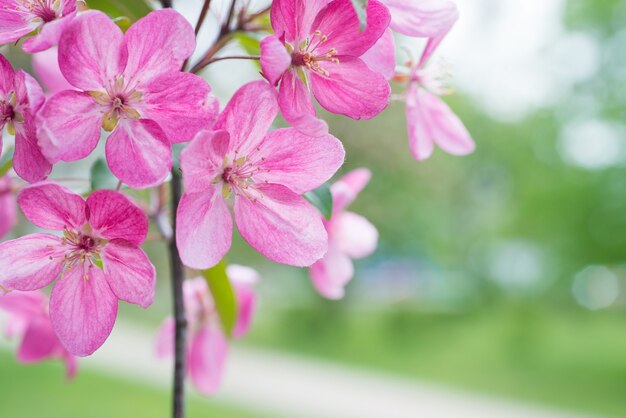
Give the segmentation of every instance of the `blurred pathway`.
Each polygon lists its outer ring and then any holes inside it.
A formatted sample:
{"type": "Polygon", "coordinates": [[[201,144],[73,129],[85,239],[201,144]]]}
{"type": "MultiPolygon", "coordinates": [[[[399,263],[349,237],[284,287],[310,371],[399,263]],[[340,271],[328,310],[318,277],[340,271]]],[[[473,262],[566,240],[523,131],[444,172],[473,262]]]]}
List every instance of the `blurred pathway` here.
{"type": "MultiPolygon", "coordinates": [[[[286,418],[584,418],[579,415],[525,405],[462,392],[405,379],[265,350],[241,349],[232,350],[227,369],[227,378],[222,390],[217,396],[217,400],[249,410],[286,418]]],[[[110,339],[93,357],[82,362],[81,366],[96,368],[102,372],[164,387],[170,384],[170,362],[158,362],[153,355],[154,335],[142,328],[118,322],[110,339]]]]}

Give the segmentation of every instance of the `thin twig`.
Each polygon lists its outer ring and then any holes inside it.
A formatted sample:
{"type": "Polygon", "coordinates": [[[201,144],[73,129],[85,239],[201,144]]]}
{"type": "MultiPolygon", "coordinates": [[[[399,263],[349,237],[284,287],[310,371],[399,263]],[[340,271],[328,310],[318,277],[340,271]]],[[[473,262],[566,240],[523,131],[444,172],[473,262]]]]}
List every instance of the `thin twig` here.
{"type": "Polygon", "coordinates": [[[202,26],[207,15],[209,10],[210,10],[211,0],[205,0],[203,5],[195,28],[195,32],[196,36],[197,36],[202,26]]]}
{"type": "Polygon", "coordinates": [[[238,60],[236,59],[245,60],[260,60],[260,56],[246,56],[240,55],[242,56],[230,56],[216,57],[211,59],[207,64],[208,65],[218,61],[229,60],[238,60]]]}
{"type": "Polygon", "coordinates": [[[172,0],[160,0],[160,2],[163,8],[171,8],[172,6],[172,0]]]}

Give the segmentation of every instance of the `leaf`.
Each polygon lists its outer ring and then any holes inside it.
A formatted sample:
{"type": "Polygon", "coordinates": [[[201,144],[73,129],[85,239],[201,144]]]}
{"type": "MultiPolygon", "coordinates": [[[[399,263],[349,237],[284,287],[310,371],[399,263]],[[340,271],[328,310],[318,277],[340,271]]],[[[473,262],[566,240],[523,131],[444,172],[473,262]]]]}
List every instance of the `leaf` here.
{"type": "Polygon", "coordinates": [[[304,197],[319,210],[326,219],[330,219],[332,215],[333,207],[333,201],[331,192],[330,188],[328,184],[324,184],[316,189],[305,194],[304,197]]]}
{"type": "Polygon", "coordinates": [[[8,171],[12,169],[13,165],[13,156],[14,152],[13,148],[11,148],[0,161],[0,178],[7,174],[8,171]]]}
{"type": "Polygon", "coordinates": [[[237,302],[234,290],[228,277],[226,271],[226,263],[222,260],[218,265],[202,272],[202,273],[208,284],[213,297],[218,314],[224,331],[226,335],[231,336],[234,328],[236,324],[238,311],[237,302]]]}
{"type": "Polygon", "coordinates": [[[92,166],[90,170],[91,187],[93,191],[97,190],[108,189],[116,189],[119,181],[110,171],[105,160],[101,158],[96,161],[92,166]]]}
{"type": "Polygon", "coordinates": [[[152,11],[152,9],[145,0],[87,0],[87,4],[90,9],[96,9],[104,12],[113,18],[126,17],[133,22],[143,17],[152,11]]]}
{"type": "Polygon", "coordinates": [[[367,22],[367,4],[368,0],[351,0],[353,6],[356,12],[359,19],[360,25],[360,31],[362,32],[365,30],[367,22]]]}

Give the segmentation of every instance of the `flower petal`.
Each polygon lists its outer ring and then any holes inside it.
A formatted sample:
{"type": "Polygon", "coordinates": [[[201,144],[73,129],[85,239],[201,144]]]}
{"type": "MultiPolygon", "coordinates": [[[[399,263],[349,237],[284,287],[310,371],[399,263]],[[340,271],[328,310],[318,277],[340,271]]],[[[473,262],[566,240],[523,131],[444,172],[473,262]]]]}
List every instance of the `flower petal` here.
{"type": "Polygon", "coordinates": [[[21,38],[35,30],[37,26],[27,21],[23,13],[16,12],[15,10],[23,6],[16,0],[2,0],[0,3],[0,44],[14,43],[21,38]]]}
{"type": "Polygon", "coordinates": [[[29,53],[34,53],[46,50],[58,44],[63,31],[70,25],[74,17],[75,13],[74,14],[55,19],[42,25],[40,32],[34,36],[25,40],[23,46],[22,45],[23,50],[29,53]]]}
{"type": "Polygon", "coordinates": [[[126,66],[128,54],[124,41],[124,36],[120,28],[105,14],[99,11],[92,10],[85,12],[73,19],[71,23],[63,32],[59,41],[59,65],[64,76],[72,85],[83,90],[100,90],[114,80],[117,75],[121,74],[126,66]]]}
{"type": "Polygon", "coordinates": [[[345,175],[331,186],[331,190],[333,198],[333,212],[338,213],[342,211],[354,201],[358,195],[370,181],[371,177],[371,173],[369,169],[365,168],[359,168],[351,171],[345,175]]]}
{"type": "Polygon", "coordinates": [[[7,100],[8,95],[14,88],[14,84],[15,72],[12,66],[8,60],[4,56],[0,54],[0,94],[4,100],[7,100]]]}
{"type": "Polygon", "coordinates": [[[74,161],[82,159],[89,155],[96,147],[100,138],[103,113],[100,106],[86,93],[75,91],[63,91],[51,97],[42,107],[37,117],[38,126],[37,135],[40,146],[45,157],[52,163],[63,161],[74,161]]]}
{"type": "Polygon", "coordinates": [[[225,130],[231,135],[230,150],[238,150],[240,155],[248,155],[250,151],[254,150],[268,131],[278,113],[278,108],[275,90],[264,81],[256,81],[245,84],[235,93],[221,114],[214,128],[216,130],[225,130]]]}
{"type": "Polygon", "coordinates": [[[310,77],[311,88],[316,98],[321,105],[330,112],[344,115],[356,119],[371,119],[383,111],[389,103],[390,95],[390,88],[389,84],[382,74],[372,71],[361,59],[347,60],[340,63],[326,62],[323,66],[331,74],[327,77],[314,72],[310,72],[310,77]]]}
{"type": "Polygon", "coordinates": [[[46,287],[61,273],[63,266],[62,260],[64,255],[61,246],[61,238],[46,234],[32,234],[10,241],[5,242],[0,244],[0,285],[6,289],[11,290],[31,291],[46,287]]]}
{"type": "Polygon", "coordinates": [[[392,29],[407,36],[420,37],[434,37],[447,32],[458,19],[458,11],[456,6],[452,1],[446,0],[406,1],[408,0],[384,0],[392,16],[391,25],[392,29]]]}
{"type": "Polygon", "coordinates": [[[465,155],[474,151],[475,145],[469,133],[461,121],[441,98],[421,88],[417,87],[409,91],[407,98],[407,117],[410,146],[414,156],[418,160],[427,159],[432,153],[434,143],[438,144],[443,150],[453,155],[465,155]]]}
{"type": "Polygon", "coordinates": [[[287,51],[284,44],[277,35],[271,35],[263,39],[260,44],[260,64],[264,75],[270,83],[272,85],[276,85],[282,76],[287,70],[291,64],[291,57],[287,51]]]}
{"type": "Polygon", "coordinates": [[[18,195],[18,202],[22,211],[28,220],[40,228],[52,230],[63,230],[67,227],[77,230],[81,229],[87,220],[86,216],[87,206],[83,198],[79,195],[62,186],[52,182],[41,182],[24,188],[18,195]]]}
{"type": "Polygon", "coordinates": [[[361,59],[367,64],[370,69],[383,75],[386,80],[391,80],[395,74],[396,60],[396,49],[395,42],[392,31],[388,29],[376,43],[376,44],[361,56],[361,59]]]}
{"type": "Polygon", "coordinates": [[[260,173],[254,175],[254,181],[280,184],[289,188],[297,194],[302,194],[318,187],[331,178],[344,162],[345,152],[340,141],[332,135],[327,135],[316,138],[312,138],[303,134],[292,128],[275,130],[269,133],[258,146],[258,150],[248,157],[259,162],[260,173]]]}
{"type": "Polygon", "coordinates": [[[236,196],[234,208],[235,219],[239,230],[242,236],[251,246],[271,260],[276,262],[300,267],[309,266],[322,257],[327,249],[328,236],[320,218],[319,212],[304,199],[289,189],[280,185],[269,184],[257,186],[261,196],[254,200],[243,196],[236,196]]]}
{"type": "Polygon", "coordinates": [[[365,30],[361,31],[359,18],[350,0],[334,0],[320,11],[310,29],[318,31],[327,37],[323,48],[319,46],[317,52],[325,53],[320,49],[334,48],[339,56],[360,57],[373,46],[388,28],[391,19],[389,9],[377,0],[368,0],[367,12],[367,20],[365,30]]]}
{"type": "Polygon", "coordinates": [[[189,370],[192,381],[197,390],[203,394],[210,395],[217,391],[221,383],[225,364],[228,352],[228,341],[220,330],[204,326],[196,333],[191,342],[189,357],[189,370]]]}
{"type": "Polygon", "coordinates": [[[50,48],[50,49],[32,55],[32,63],[33,69],[37,77],[42,83],[48,93],[53,94],[65,90],[75,89],[65,78],[61,72],[58,62],[58,48],[50,48]]]}
{"type": "Polygon", "coordinates": [[[172,152],[170,143],[162,129],[156,122],[144,119],[136,120],[121,120],[116,128],[106,141],[106,156],[109,167],[114,175],[124,183],[133,188],[146,188],[158,185],[165,180],[172,168],[172,152]]]}
{"type": "Polygon", "coordinates": [[[118,298],[127,302],[139,305],[144,308],[150,307],[154,299],[156,279],[156,270],[145,253],[138,247],[123,240],[115,239],[106,244],[102,252],[102,257],[104,264],[106,278],[112,291],[118,298]]]}
{"type": "Polygon", "coordinates": [[[328,4],[331,0],[274,0],[272,4],[270,15],[272,27],[277,34],[284,33],[286,41],[292,43],[295,41],[304,41],[312,32],[311,26],[315,18],[321,9],[328,4]]]}
{"type": "Polygon", "coordinates": [[[49,318],[43,315],[43,310],[38,316],[30,320],[17,352],[17,357],[20,362],[25,363],[32,363],[41,361],[52,356],[58,348],[60,344],[52,328],[49,318]]]}
{"type": "Polygon", "coordinates": [[[52,291],[50,303],[50,314],[52,325],[62,345],[72,354],[78,356],[87,356],[93,353],[106,341],[112,330],[117,316],[118,300],[111,290],[102,270],[96,267],[88,268],[78,265],[66,271],[65,276],[55,284],[52,291]]]}
{"type": "Polygon", "coordinates": [[[319,293],[326,298],[336,300],[343,298],[345,294],[344,288],[354,275],[354,269],[353,264],[349,257],[331,245],[327,253],[324,258],[315,263],[310,269],[311,280],[314,286],[319,293]]]}
{"type": "Polygon", "coordinates": [[[229,277],[233,281],[233,285],[236,293],[238,308],[237,322],[233,331],[233,337],[240,338],[247,334],[250,328],[256,306],[256,295],[252,289],[251,285],[238,282],[232,278],[236,276],[238,270],[246,267],[234,265],[229,265],[228,268],[227,273],[229,277]]]}
{"type": "Polygon", "coordinates": [[[148,220],[143,210],[124,195],[118,192],[107,190],[100,190],[91,194],[87,200],[87,205],[89,209],[89,222],[94,232],[99,236],[109,240],[116,239],[122,239],[136,245],[140,245],[145,240],[148,230],[148,220]]]}
{"type": "Polygon", "coordinates": [[[44,103],[45,99],[45,95],[40,85],[31,75],[21,69],[16,72],[14,81],[16,97],[18,104],[22,106],[22,108],[28,108],[29,111],[24,113],[29,113],[33,115],[39,110],[44,103]]]}
{"type": "Polygon", "coordinates": [[[124,72],[128,76],[136,80],[147,81],[161,74],[174,71],[180,71],[185,60],[192,55],[196,46],[194,30],[188,21],[179,13],[172,9],[164,9],[151,12],[131,26],[126,33],[125,38],[128,51],[128,63],[124,72]]]}
{"type": "Polygon", "coordinates": [[[226,254],[231,245],[232,237],[232,218],[221,192],[214,187],[201,193],[184,194],[180,203],[177,214],[176,234],[177,244],[182,261],[186,266],[200,270],[209,268],[217,264],[226,254]]]}
{"type": "MultiPolygon", "coordinates": [[[[33,126],[26,126],[16,132],[13,163],[16,174],[26,181],[31,183],[43,180],[52,172],[52,165],[43,155],[37,143],[34,123],[33,126]]],[[[29,115],[28,119],[32,119],[29,115]]]]}
{"type": "Polygon", "coordinates": [[[328,125],[322,120],[317,118],[311,95],[303,81],[297,76],[294,70],[285,73],[282,79],[279,90],[278,99],[282,115],[289,124],[306,135],[317,137],[328,134],[328,125]]]}
{"type": "Polygon", "coordinates": [[[7,176],[0,178],[0,239],[2,239],[7,233],[11,231],[17,222],[17,205],[15,196],[11,191],[11,183],[9,177],[7,176]]]}
{"type": "Polygon", "coordinates": [[[189,73],[175,72],[162,75],[143,85],[144,93],[142,105],[138,109],[143,118],[153,120],[158,123],[168,137],[171,143],[178,143],[192,140],[197,133],[204,129],[210,129],[216,121],[219,111],[219,104],[217,100],[211,93],[211,86],[201,77],[189,73]]]}
{"type": "Polygon", "coordinates": [[[368,220],[361,216],[351,212],[343,212],[338,214],[332,219],[329,233],[337,249],[351,258],[356,259],[367,257],[373,253],[377,247],[378,235],[378,231],[368,220]]]}
{"type": "Polygon", "coordinates": [[[223,163],[229,147],[230,137],[228,133],[224,131],[202,131],[196,137],[181,153],[180,160],[183,173],[183,177],[186,193],[193,193],[200,192],[214,188],[213,180],[221,173],[223,163]]]}
{"type": "Polygon", "coordinates": [[[42,291],[31,291],[27,292],[13,291],[0,298],[0,309],[11,314],[13,316],[29,320],[28,319],[39,315],[43,315],[47,308],[48,304],[48,299],[42,291]]]}
{"type": "Polygon", "coordinates": [[[175,335],[175,321],[171,316],[165,319],[160,328],[157,335],[155,347],[156,354],[158,358],[165,358],[174,356],[175,335]]]}

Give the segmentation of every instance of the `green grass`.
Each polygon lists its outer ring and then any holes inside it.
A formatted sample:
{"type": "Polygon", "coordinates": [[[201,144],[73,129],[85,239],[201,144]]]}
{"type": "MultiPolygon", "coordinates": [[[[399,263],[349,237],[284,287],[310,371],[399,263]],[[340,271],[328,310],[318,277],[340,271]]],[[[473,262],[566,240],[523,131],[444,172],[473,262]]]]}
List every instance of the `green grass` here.
{"type": "Polygon", "coordinates": [[[618,313],[590,313],[579,311],[561,311],[519,306],[515,308],[495,308],[467,315],[422,313],[401,309],[383,312],[347,312],[335,309],[313,313],[306,310],[294,310],[279,316],[276,321],[258,324],[250,340],[254,343],[421,379],[445,384],[476,392],[579,411],[614,417],[626,417],[626,318],[618,313]]]}
{"type": "MultiPolygon", "coordinates": [[[[70,382],[65,381],[63,366],[58,362],[49,362],[26,366],[18,364],[10,352],[0,351],[0,392],[2,396],[0,403],[0,417],[25,418],[69,418],[73,417],[90,418],[133,418],[144,417],[157,418],[170,416],[170,396],[167,392],[99,375],[89,370],[81,369],[76,379],[70,382]]],[[[266,416],[245,412],[208,400],[191,397],[188,407],[188,418],[216,417],[223,418],[268,418],[266,416]]]]}

